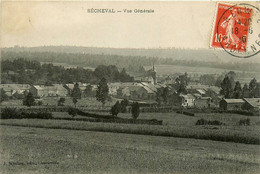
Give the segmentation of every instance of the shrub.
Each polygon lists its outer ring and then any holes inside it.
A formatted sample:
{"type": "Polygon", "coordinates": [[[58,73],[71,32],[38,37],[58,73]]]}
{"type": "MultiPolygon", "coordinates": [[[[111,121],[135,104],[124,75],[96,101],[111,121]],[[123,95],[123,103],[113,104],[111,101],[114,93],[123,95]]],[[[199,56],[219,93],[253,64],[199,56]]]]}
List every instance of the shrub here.
{"type": "Polygon", "coordinates": [[[252,116],[256,115],[252,112],[243,110],[234,110],[232,111],[229,112],[231,113],[239,114],[248,116],[252,116]]]}
{"type": "Polygon", "coordinates": [[[127,108],[126,107],[128,106],[129,102],[127,99],[123,99],[120,104],[121,106],[121,111],[122,113],[126,113],[127,112],[127,108]]]}
{"type": "Polygon", "coordinates": [[[38,106],[42,106],[43,105],[43,101],[39,100],[41,101],[38,101],[38,106]]]}
{"type": "Polygon", "coordinates": [[[21,114],[21,118],[32,119],[36,118],[37,119],[51,119],[53,118],[52,113],[48,112],[22,112],[21,114]]]}
{"type": "Polygon", "coordinates": [[[140,109],[139,104],[138,102],[134,102],[132,105],[132,111],[131,109],[133,119],[137,119],[140,113],[140,109]]]}
{"type": "Polygon", "coordinates": [[[223,125],[225,124],[217,120],[211,121],[210,121],[203,119],[199,119],[196,123],[196,125],[223,125]]]}
{"type": "Polygon", "coordinates": [[[208,121],[204,119],[199,119],[196,123],[196,125],[207,125],[208,123],[208,121]]]}
{"type": "Polygon", "coordinates": [[[15,108],[5,108],[4,110],[3,108],[1,115],[1,119],[22,119],[26,118],[27,119],[35,118],[40,119],[52,119],[53,117],[52,118],[52,113],[46,112],[27,112],[25,111],[21,112],[19,111],[15,108]]]}
{"type": "Polygon", "coordinates": [[[23,105],[25,105],[29,107],[33,105],[35,105],[35,100],[33,94],[30,92],[29,92],[23,101],[23,105]]]}
{"type": "Polygon", "coordinates": [[[72,116],[73,117],[77,115],[78,111],[76,108],[69,107],[68,110],[68,114],[72,116]]]}
{"type": "Polygon", "coordinates": [[[238,123],[241,127],[241,125],[245,125],[249,126],[250,124],[250,119],[243,119],[239,120],[239,123],[238,123]]]}
{"type": "Polygon", "coordinates": [[[112,115],[113,116],[117,116],[120,111],[121,107],[119,101],[118,101],[114,104],[116,105],[113,105],[110,111],[112,115]]]}
{"type": "Polygon", "coordinates": [[[58,106],[64,106],[65,100],[64,96],[63,98],[62,96],[58,101],[58,106]]]}
{"type": "Polygon", "coordinates": [[[9,119],[16,118],[20,118],[21,116],[20,112],[15,108],[6,108],[2,109],[1,115],[1,119],[9,119]]]}

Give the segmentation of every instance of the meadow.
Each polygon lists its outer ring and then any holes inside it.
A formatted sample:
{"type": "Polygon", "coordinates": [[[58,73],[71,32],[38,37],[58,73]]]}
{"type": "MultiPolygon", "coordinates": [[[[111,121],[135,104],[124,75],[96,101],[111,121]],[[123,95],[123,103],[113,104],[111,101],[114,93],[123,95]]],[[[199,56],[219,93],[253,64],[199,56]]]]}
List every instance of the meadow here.
{"type": "MultiPolygon", "coordinates": [[[[153,119],[163,120],[163,125],[143,125],[133,124],[111,123],[94,122],[65,120],[57,120],[53,119],[49,120],[29,119],[13,119],[1,120],[0,124],[3,125],[16,126],[29,127],[44,128],[61,129],[78,130],[93,131],[108,132],[119,133],[136,134],[160,136],[176,137],[200,139],[233,142],[251,144],[260,144],[260,140],[259,136],[260,132],[259,117],[251,116],[245,116],[234,114],[217,114],[215,115],[211,114],[207,116],[204,114],[200,116],[193,117],[175,113],[141,113],[140,119],[153,119]],[[219,120],[226,125],[215,126],[217,125],[195,125],[198,119],[200,119],[203,118],[210,120],[219,120]],[[249,118],[251,122],[251,126],[239,126],[238,123],[240,119],[245,119],[249,118]]],[[[63,113],[57,112],[53,114],[54,118],[67,118],[72,117],[67,114],[69,113],[63,113]]],[[[130,118],[130,114],[119,114],[119,117],[130,118]]],[[[77,116],[74,118],[82,118],[82,116],[77,116]]]]}
{"type": "MultiPolygon", "coordinates": [[[[101,106],[103,105],[95,99],[97,98],[91,97],[86,97],[88,98],[84,98],[78,99],[77,106],[77,107],[93,109],[110,109],[112,105],[114,105],[117,100],[115,98],[111,98],[111,100],[106,102],[105,106],[101,106]]],[[[22,105],[22,100],[14,99],[16,100],[12,100],[4,101],[1,103],[1,107],[26,107],[22,105]]],[[[45,97],[41,99],[43,103],[43,106],[57,106],[58,104],[58,100],[61,98],[59,97],[45,97]]],[[[65,97],[64,96],[65,100],[64,106],[74,106],[74,104],[71,97],[65,97]]],[[[33,105],[32,107],[34,107],[33,105]]]]}
{"type": "Polygon", "coordinates": [[[127,174],[139,173],[143,174],[150,173],[188,173],[186,174],[195,173],[202,174],[206,173],[219,174],[227,173],[238,174],[246,173],[257,174],[260,170],[259,146],[255,145],[235,144],[233,143],[170,137],[152,136],[125,134],[118,134],[102,132],[94,132],[70,130],[15,127],[3,126],[1,124],[0,129],[0,157],[0,167],[1,173],[20,173],[24,174],[37,173],[97,173],[118,174],[122,173],[127,174]]]}
{"type": "MultiPolygon", "coordinates": [[[[198,113],[194,116],[188,116],[174,112],[166,113],[140,113],[139,119],[155,119],[163,121],[163,125],[159,126],[151,125],[140,125],[132,124],[114,123],[92,122],[92,120],[83,120],[84,116],[77,116],[73,118],[74,120],[67,120],[72,118],[67,112],[53,112],[52,114],[54,118],[53,120],[22,119],[1,120],[0,124],[2,125],[45,128],[64,129],[77,130],[96,131],[120,133],[149,135],[164,136],[212,140],[253,144],[260,144],[260,117],[256,116],[246,116],[237,114],[223,113],[198,113]],[[210,121],[218,121],[224,124],[222,125],[196,125],[196,122],[200,119],[204,119],[210,121]],[[250,125],[245,126],[239,125],[239,120],[250,119],[250,125]]],[[[102,112],[100,109],[109,110],[114,103],[115,99],[107,103],[103,109],[102,105],[93,98],[83,98],[78,101],[77,107],[87,109],[98,109],[100,114],[108,115],[108,112],[102,112]]],[[[48,105],[56,105],[58,98],[56,97],[48,97],[44,99],[44,104],[48,103],[48,105]]],[[[131,113],[119,113],[118,117],[122,118],[131,119],[131,113]]],[[[73,106],[72,102],[70,98],[66,98],[65,106],[73,106]]],[[[7,103],[16,100],[11,100],[2,104],[2,107],[9,106],[16,106],[7,103]]]]}

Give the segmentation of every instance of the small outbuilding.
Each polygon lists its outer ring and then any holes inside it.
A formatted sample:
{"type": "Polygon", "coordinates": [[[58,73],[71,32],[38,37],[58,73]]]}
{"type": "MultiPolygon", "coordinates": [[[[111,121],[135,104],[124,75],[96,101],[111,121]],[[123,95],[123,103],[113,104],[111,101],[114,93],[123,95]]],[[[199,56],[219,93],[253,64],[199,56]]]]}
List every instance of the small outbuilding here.
{"type": "Polygon", "coordinates": [[[244,102],[243,109],[247,110],[251,110],[258,111],[260,110],[260,98],[244,98],[245,104],[244,102]]]}
{"type": "Polygon", "coordinates": [[[243,99],[222,99],[219,104],[220,109],[225,110],[238,110],[242,109],[242,107],[245,102],[243,99]]]}

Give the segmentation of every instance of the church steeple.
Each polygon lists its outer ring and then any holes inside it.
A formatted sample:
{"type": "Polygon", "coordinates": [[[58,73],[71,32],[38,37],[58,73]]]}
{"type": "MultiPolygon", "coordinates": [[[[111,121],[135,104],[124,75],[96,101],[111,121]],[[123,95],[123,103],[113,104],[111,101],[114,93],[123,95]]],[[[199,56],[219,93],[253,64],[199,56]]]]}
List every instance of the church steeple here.
{"type": "Polygon", "coordinates": [[[155,68],[154,63],[153,61],[153,67],[152,69],[155,73],[155,68]]]}
{"type": "Polygon", "coordinates": [[[157,84],[157,80],[155,68],[154,63],[153,61],[152,74],[151,73],[153,80],[153,84],[157,84]]]}

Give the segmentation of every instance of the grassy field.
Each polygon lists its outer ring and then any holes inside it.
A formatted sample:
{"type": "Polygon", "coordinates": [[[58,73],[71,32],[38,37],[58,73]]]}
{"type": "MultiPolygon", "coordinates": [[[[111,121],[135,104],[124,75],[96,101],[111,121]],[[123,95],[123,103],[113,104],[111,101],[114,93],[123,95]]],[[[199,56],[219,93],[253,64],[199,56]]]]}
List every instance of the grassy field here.
{"type": "Polygon", "coordinates": [[[83,131],[52,129],[30,128],[0,126],[0,157],[0,167],[1,173],[67,173],[71,174],[76,173],[153,173],[197,173],[201,174],[206,173],[228,173],[239,174],[245,173],[256,174],[260,172],[259,145],[254,145],[236,144],[232,143],[190,139],[154,136],[133,135],[83,131]]]}
{"type": "MultiPolygon", "coordinates": [[[[140,113],[138,119],[152,119],[163,120],[163,125],[174,126],[188,126],[186,127],[194,126],[198,119],[204,119],[212,121],[216,120],[220,121],[224,123],[228,126],[238,126],[239,119],[240,120],[249,118],[251,122],[251,126],[256,126],[260,126],[260,117],[258,116],[246,116],[237,114],[223,113],[204,113],[196,114],[196,116],[195,117],[177,113],[173,112],[171,113],[140,113]]],[[[56,118],[71,118],[71,117],[68,113],[60,112],[54,112],[53,115],[56,118]]],[[[118,117],[125,118],[132,118],[131,113],[120,113],[119,112],[118,117]]],[[[105,112],[97,113],[102,115],[102,114],[106,115],[109,113],[105,112]]],[[[77,116],[74,118],[84,118],[84,116],[77,116]]],[[[250,126],[247,126],[247,128],[250,127],[250,126]]]]}
{"type": "MultiPolygon", "coordinates": [[[[220,126],[202,125],[204,126],[195,126],[196,120],[200,118],[176,114],[169,115],[165,114],[160,115],[156,114],[158,119],[164,120],[166,124],[162,126],[151,125],[147,125],[127,124],[94,122],[78,121],[56,120],[23,119],[17,119],[1,120],[0,125],[8,125],[28,127],[48,128],[61,129],[79,130],[96,131],[108,132],[121,133],[138,134],[149,135],[164,136],[177,137],[201,139],[237,142],[241,143],[254,144],[260,144],[260,140],[259,136],[260,132],[259,126],[253,123],[251,126],[241,126],[229,124],[220,126]]],[[[151,119],[152,115],[149,116],[144,114],[139,118],[147,118],[151,119]]],[[[61,117],[60,113],[55,113],[53,117],[61,117]]],[[[235,120],[236,115],[233,115],[233,116],[235,120]]],[[[69,115],[65,116],[63,117],[69,117],[69,115]]],[[[253,118],[256,120],[258,118],[253,118]]]]}
{"type": "MultiPolygon", "coordinates": [[[[78,100],[77,106],[82,107],[98,109],[102,108],[102,104],[99,102],[93,97],[89,97],[87,98],[83,98],[78,100]]],[[[57,101],[61,98],[59,97],[44,97],[46,98],[42,98],[43,104],[44,105],[57,106],[57,101]]],[[[22,106],[22,100],[10,100],[6,101],[3,101],[1,104],[1,106],[22,106]]],[[[74,106],[72,99],[73,98],[67,97],[65,97],[65,101],[64,105],[67,106],[74,106]]],[[[112,100],[107,102],[105,105],[105,107],[110,107],[115,104],[116,100],[117,99],[112,98],[112,100]]]]}

